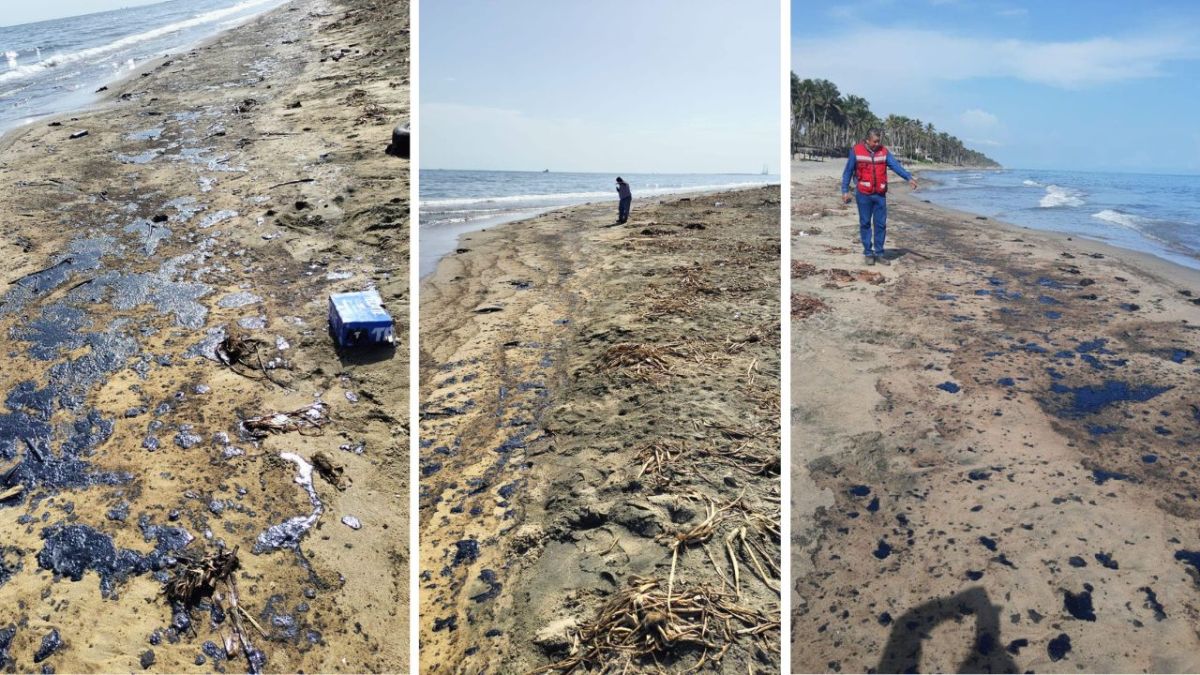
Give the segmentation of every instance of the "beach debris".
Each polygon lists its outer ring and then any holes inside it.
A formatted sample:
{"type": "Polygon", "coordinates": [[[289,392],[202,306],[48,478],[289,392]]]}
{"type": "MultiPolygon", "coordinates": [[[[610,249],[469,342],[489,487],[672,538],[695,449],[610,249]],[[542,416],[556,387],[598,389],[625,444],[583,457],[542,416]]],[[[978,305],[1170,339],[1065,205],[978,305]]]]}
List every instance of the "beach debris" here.
{"type": "Polygon", "coordinates": [[[251,436],[258,438],[264,438],[271,434],[286,433],[294,431],[304,435],[320,435],[323,431],[323,427],[328,421],[327,411],[329,407],[324,402],[318,401],[307,406],[288,412],[276,412],[249,418],[242,421],[242,428],[251,436]]]}
{"type": "Polygon", "coordinates": [[[637,343],[621,343],[612,346],[605,350],[601,357],[598,369],[611,372],[618,371],[635,380],[651,381],[672,373],[668,358],[682,356],[676,349],[677,345],[653,345],[637,343]]]}
{"type": "Polygon", "coordinates": [[[362,525],[361,521],[357,517],[350,515],[342,517],[341,522],[352,529],[357,530],[361,529],[362,525]]]}
{"type": "Polygon", "coordinates": [[[246,336],[236,331],[231,331],[213,348],[216,360],[240,375],[252,379],[261,379],[251,375],[249,371],[259,371],[261,377],[282,388],[287,389],[285,385],[274,378],[269,371],[287,364],[281,359],[273,359],[269,362],[264,363],[259,347],[265,344],[262,340],[246,336]]]}
{"type": "Polygon", "coordinates": [[[169,601],[189,607],[193,606],[201,599],[211,597],[220,581],[227,581],[239,567],[238,546],[231,550],[219,550],[198,558],[190,558],[180,554],[180,562],[175,571],[175,575],[164,586],[163,593],[169,601]]]}
{"type": "MultiPolygon", "coordinates": [[[[303,179],[298,179],[276,184],[271,186],[266,189],[270,190],[280,187],[298,184],[310,183],[316,180],[312,178],[301,178],[303,179]]],[[[269,211],[267,215],[272,215],[269,211]]]]}
{"type": "Polygon", "coordinates": [[[796,293],[791,294],[791,315],[793,318],[806,319],[818,313],[828,311],[829,307],[817,297],[796,293]]]}
{"type": "Polygon", "coordinates": [[[885,277],[880,273],[872,271],[863,270],[859,270],[852,272],[844,269],[836,268],[831,268],[827,273],[830,280],[826,285],[829,287],[839,287],[843,284],[848,284],[856,282],[864,282],[871,285],[879,285],[885,282],[885,277]]]}
{"type": "Polygon", "coordinates": [[[235,113],[242,114],[249,112],[258,106],[258,101],[252,98],[248,98],[235,105],[234,110],[235,113]]]}
{"type": "Polygon", "coordinates": [[[386,153],[395,157],[408,159],[410,156],[410,129],[408,124],[402,124],[396,126],[393,130],[391,143],[386,149],[386,153]]]}
{"type": "MultiPolygon", "coordinates": [[[[190,611],[206,598],[217,608],[228,602],[229,610],[221,613],[229,617],[233,632],[232,636],[221,635],[225,655],[232,658],[241,653],[245,655],[248,663],[248,673],[260,673],[267,662],[265,655],[253,646],[242,622],[243,617],[250,621],[261,634],[265,634],[254,618],[240,606],[235,572],[240,568],[239,547],[235,547],[232,551],[223,549],[197,557],[180,554],[180,562],[175,574],[165,585],[163,594],[176,610],[177,615],[187,619],[190,611]],[[225,593],[218,592],[218,586],[222,582],[225,587],[225,593]]],[[[144,669],[154,665],[156,658],[151,649],[140,656],[140,663],[144,669]]],[[[220,648],[211,643],[206,643],[206,652],[214,652],[220,648]]]]}
{"type": "Polygon", "coordinates": [[[85,130],[81,130],[70,134],[69,139],[74,140],[85,137],[89,135],[89,131],[85,130]]]}
{"type": "Polygon", "coordinates": [[[295,516],[282,523],[272,525],[258,536],[252,551],[256,555],[284,548],[299,550],[299,545],[302,538],[316,523],[323,511],[323,506],[314,488],[312,477],[314,467],[297,454],[284,452],[279,454],[280,459],[294,463],[298,469],[295,482],[305,489],[313,510],[307,515],[295,516]]]}
{"type": "Polygon", "coordinates": [[[215,353],[219,361],[224,365],[232,367],[238,364],[249,365],[252,357],[257,355],[257,348],[260,341],[254,338],[249,338],[237,332],[230,332],[216,347],[215,353]]]}
{"type": "Polygon", "coordinates": [[[374,345],[395,346],[394,321],[383,305],[382,300],[377,291],[369,290],[361,292],[339,293],[329,295],[329,324],[336,343],[340,347],[370,346],[374,345]]]}
{"type": "Polygon", "coordinates": [[[689,454],[689,447],[681,444],[655,443],[649,443],[638,450],[635,456],[636,460],[642,462],[637,478],[647,478],[656,490],[660,490],[677,476],[685,472],[685,467],[690,467],[693,463],[679,461],[685,456],[689,454]]]}
{"type": "Polygon", "coordinates": [[[634,575],[627,586],[612,596],[594,619],[576,630],[570,655],[556,662],[537,669],[532,673],[569,672],[577,669],[613,672],[635,669],[643,662],[689,651],[699,652],[698,661],[693,670],[701,670],[706,664],[719,662],[735,641],[747,636],[764,640],[764,635],[779,628],[779,623],[763,612],[739,605],[728,595],[705,586],[682,586],[674,597],[670,597],[659,580],[634,575]]]}
{"type": "Polygon", "coordinates": [[[319,451],[312,456],[311,460],[314,468],[320,477],[340,491],[343,491],[351,486],[352,482],[350,478],[345,475],[345,467],[336,463],[330,456],[322,451],[319,451]]]}
{"type": "Polygon", "coordinates": [[[791,277],[794,279],[804,279],[819,273],[818,268],[814,265],[793,259],[791,266],[791,277]]]}

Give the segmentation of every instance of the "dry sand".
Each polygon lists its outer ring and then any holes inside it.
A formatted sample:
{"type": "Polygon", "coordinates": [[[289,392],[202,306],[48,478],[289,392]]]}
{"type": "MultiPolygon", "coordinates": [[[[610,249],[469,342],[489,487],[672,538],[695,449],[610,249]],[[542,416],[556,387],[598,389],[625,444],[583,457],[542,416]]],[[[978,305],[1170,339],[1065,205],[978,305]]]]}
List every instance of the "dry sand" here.
{"type": "Polygon", "coordinates": [[[929,206],[903,186],[890,197],[888,246],[895,255],[891,266],[863,266],[855,206],[840,205],[840,162],[797,164],[793,176],[793,410],[793,575],[792,670],[797,671],[983,671],[1194,672],[1200,669],[1200,535],[1195,528],[1200,482],[1194,455],[1200,435],[1199,275],[1161,261],[1076,238],[1042,233],[929,206]],[[850,279],[834,270],[879,272],[883,279],[850,279]]]}
{"type": "Polygon", "coordinates": [[[463,237],[459,253],[447,257],[421,287],[421,672],[524,672],[547,666],[565,670],[583,656],[580,666],[647,669],[682,670],[705,659],[718,672],[779,672],[779,298],[779,188],[635,202],[631,223],[612,228],[615,203],[568,209],[463,237]],[[591,624],[628,597],[634,578],[641,578],[644,604],[624,625],[635,630],[635,642],[700,618],[683,613],[683,599],[711,598],[707,649],[675,635],[672,646],[641,658],[600,650],[591,624]],[[673,540],[686,531],[692,535],[679,550],[670,617],[663,610],[670,580],[673,540]]]}
{"type": "Polygon", "coordinates": [[[7,136],[0,158],[0,255],[8,262],[0,290],[0,331],[8,338],[0,380],[6,403],[0,421],[0,662],[5,670],[74,672],[247,670],[246,650],[225,653],[237,617],[225,582],[190,608],[169,603],[161,592],[186,559],[237,547],[242,568],[234,574],[244,630],[268,671],[404,671],[407,665],[407,281],[408,162],[383,155],[394,123],[408,117],[408,4],[361,0],[298,0],[194,50],[156,63],[142,75],[111,86],[109,104],[52,127],[41,121],[7,136]],[[375,284],[400,325],[396,352],[338,355],[326,331],[326,295],[375,284]],[[308,405],[319,399],[326,404],[324,433],[250,438],[240,424],[245,417],[308,405]],[[258,353],[271,376],[253,366],[236,373],[211,359],[212,346],[241,323],[240,332],[263,341],[258,353]],[[343,491],[314,474],[311,494],[298,480],[317,451],[343,469],[343,491]],[[345,516],[357,517],[361,530],[342,524],[345,516]]]}

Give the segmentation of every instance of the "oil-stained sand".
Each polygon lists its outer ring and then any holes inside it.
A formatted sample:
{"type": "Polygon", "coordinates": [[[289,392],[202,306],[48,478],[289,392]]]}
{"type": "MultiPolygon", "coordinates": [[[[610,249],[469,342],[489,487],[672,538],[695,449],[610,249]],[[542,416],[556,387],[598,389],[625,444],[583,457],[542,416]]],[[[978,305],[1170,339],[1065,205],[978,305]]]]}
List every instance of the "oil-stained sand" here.
{"type": "Polygon", "coordinates": [[[406,348],[363,355],[335,353],[325,327],[327,293],[376,285],[406,337],[408,162],[382,154],[393,128],[408,112],[407,4],[357,0],[294,2],[208,44],[153,65],[144,75],[110,87],[111,102],[96,112],[33,125],[7,137],[0,159],[0,254],[8,262],[0,291],[0,330],[6,339],[0,378],[0,608],[0,662],[6,670],[108,671],[404,671],[407,667],[406,348]],[[163,592],[190,564],[236,548],[241,568],[188,603],[169,601],[163,592]],[[255,437],[240,422],[255,415],[308,408],[306,430],[255,437]],[[215,361],[214,347],[235,330],[259,343],[236,372],[215,361]],[[248,641],[233,637],[239,623],[248,641]]]}
{"type": "Polygon", "coordinates": [[[890,196],[889,243],[895,254],[892,266],[863,267],[854,206],[841,207],[836,195],[841,162],[796,165],[793,180],[793,603],[792,670],[797,671],[975,671],[1194,672],[1198,667],[1197,612],[1200,608],[1195,451],[1200,435],[1197,376],[1200,279],[1193,272],[1096,243],[1041,233],[929,206],[903,188],[890,196]],[[837,270],[877,272],[882,278],[849,279],[837,270]]]}
{"type": "Polygon", "coordinates": [[[779,672],[779,227],[778,187],[635,204],[632,222],[613,228],[615,204],[578,207],[464,237],[421,288],[421,670],[428,673],[648,669],[678,671],[701,664],[718,672],[779,672]]]}

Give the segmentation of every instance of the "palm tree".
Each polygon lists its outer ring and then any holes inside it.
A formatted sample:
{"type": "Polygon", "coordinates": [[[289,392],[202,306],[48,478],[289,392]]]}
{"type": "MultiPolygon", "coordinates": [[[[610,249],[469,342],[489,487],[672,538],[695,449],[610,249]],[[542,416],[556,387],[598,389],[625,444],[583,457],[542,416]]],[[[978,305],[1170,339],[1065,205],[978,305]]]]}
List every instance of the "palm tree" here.
{"type": "Polygon", "coordinates": [[[823,79],[801,79],[793,72],[791,78],[792,112],[792,151],[805,146],[819,154],[827,156],[844,156],[849,146],[864,136],[870,127],[881,127],[887,142],[897,154],[913,160],[984,166],[999,166],[982,153],[966,148],[961,141],[945,132],[939,132],[933,124],[891,113],[883,121],[872,112],[866,99],[852,94],[842,95],[834,83],[823,79]]]}

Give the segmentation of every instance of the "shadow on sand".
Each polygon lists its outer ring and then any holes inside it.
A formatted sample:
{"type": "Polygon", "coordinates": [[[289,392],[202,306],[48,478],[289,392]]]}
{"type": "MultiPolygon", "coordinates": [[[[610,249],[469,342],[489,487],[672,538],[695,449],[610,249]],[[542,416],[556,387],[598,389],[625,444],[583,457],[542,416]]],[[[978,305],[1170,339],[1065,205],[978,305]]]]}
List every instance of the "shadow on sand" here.
{"type": "Polygon", "coordinates": [[[958,672],[991,673],[1016,673],[1017,667],[1000,641],[1000,607],[991,603],[983,587],[973,587],[952,596],[934,599],[910,610],[895,620],[893,628],[877,668],[879,673],[910,673],[921,672],[921,660],[924,642],[930,639],[932,630],[941,623],[948,621],[959,622],[973,616],[975,624],[975,634],[970,653],[958,668],[958,672]]]}

